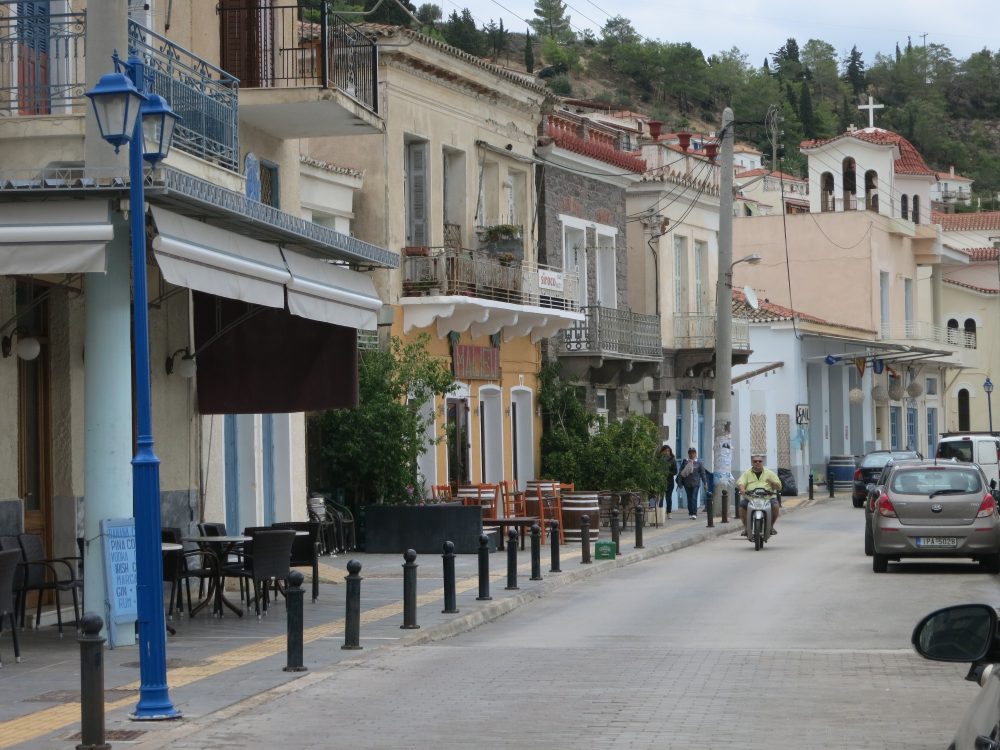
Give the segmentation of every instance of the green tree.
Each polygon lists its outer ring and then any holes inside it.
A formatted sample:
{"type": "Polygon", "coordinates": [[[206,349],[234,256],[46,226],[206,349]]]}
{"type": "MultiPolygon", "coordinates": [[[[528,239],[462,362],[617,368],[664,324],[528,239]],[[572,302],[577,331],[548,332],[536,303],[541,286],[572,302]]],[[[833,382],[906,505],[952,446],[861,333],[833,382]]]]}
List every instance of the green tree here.
{"type": "Polygon", "coordinates": [[[803,81],[800,86],[799,103],[799,118],[804,136],[811,139],[816,137],[816,121],[811,98],[810,88],[807,82],[803,81]]]}
{"type": "Polygon", "coordinates": [[[496,61],[507,51],[510,41],[510,32],[504,28],[502,17],[497,25],[491,18],[489,23],[484,30],[486,41],[490,49],[492,58],[496,61]]]}
{"type": "Polygon", "coordinates": [[[454,379],[443,361],[428,354],[426,347],[429,337],[425,335],[405,345],[397,338],[391,339],[388,349],[362,352],[359,361],[359,404],[353,409],[331,410],[322,414],[313,424],[319,431],[319,454],[329,475],[344,487],[355,506],[371,503],[398,503],[422,496],[417,473],[417,459],[430,440],[432,418],[421,414],[421,408],[434,396],[443,396],[454,388],[454,379]]]}
{"type": "Polygon", "coordinates": [[[843,88],[843,84],[840,80],[836,50],[831,44],[815,39],[810,39],[802,46],[800,55],[802,64],[809,73],[811,92],[817,100],[834,98],[840,94],[843,88]]]}
{"type": "Polygon", "coordinates": [[[483,56],[485,44],[483,35],[479,30],[469,10],[465,8],[460,13],[453,11],[450,15],[447,22],[441,30],[448,44],[475,56],[483,56]]]}
{"type": "Polygon", "coordinates": [[[534,62],[533,41],[531,35],[530,30],[526,30],[525,34],[524,51],[524,63],[526,71],[530,74],[534,72],[534,62]]]}
{"type": "Polygon", "coordinates": [[[570,18],[566,13],[567,5],[561,0],[535,0],[534,19],[528,22],[538,36],[550,37],[562,42],[571,41],[574,37],[570,22],[570,18]]]}
{"type": "Polygon", "coordinates": [[[845,63],[845,68],[844,79],[855,95],[862,93],[866,87],[866,81],[865,64],[862,58],[862,54],[854,45],[845,63]]]}
{"type": "Polygon", "coordinates": [[[422,26],[435,27],[438,22],[443,18],[443,12],[441,6],[431,3],[427,3],[419,6],[416,12],[416,16],[422,26]]]}

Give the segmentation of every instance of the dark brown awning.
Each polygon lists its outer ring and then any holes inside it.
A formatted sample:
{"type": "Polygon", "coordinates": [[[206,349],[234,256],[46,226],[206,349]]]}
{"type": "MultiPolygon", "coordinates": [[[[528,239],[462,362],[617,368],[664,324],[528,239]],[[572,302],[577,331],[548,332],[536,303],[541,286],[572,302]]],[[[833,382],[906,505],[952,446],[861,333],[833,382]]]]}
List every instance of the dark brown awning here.
{"type": "Polygon", "coordinates": [[[197,356],[197,387],[198,409],[201,414],[252,413],[287,413],[354,407],[358,401],[356,329],[324,323],[292,315],[283,309],[259,307],[194,291],[194,337],[197,356]]]}

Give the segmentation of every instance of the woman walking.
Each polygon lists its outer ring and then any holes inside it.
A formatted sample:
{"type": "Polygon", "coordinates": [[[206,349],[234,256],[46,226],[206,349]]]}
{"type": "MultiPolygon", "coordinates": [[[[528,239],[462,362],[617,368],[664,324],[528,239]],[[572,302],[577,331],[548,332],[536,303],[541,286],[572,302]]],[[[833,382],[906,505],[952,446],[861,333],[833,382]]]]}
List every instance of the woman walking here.
{"type": "Polygon", "coordinates": [[[671,447],[665,443],[657,452],[657,457],[664,480],[664,495],[660,504],[665,506],[665,513],[667,519],[671,518],[673,499],[673,495],[675,487],[675,478],[677,471],[677,462],[671,447]]]}

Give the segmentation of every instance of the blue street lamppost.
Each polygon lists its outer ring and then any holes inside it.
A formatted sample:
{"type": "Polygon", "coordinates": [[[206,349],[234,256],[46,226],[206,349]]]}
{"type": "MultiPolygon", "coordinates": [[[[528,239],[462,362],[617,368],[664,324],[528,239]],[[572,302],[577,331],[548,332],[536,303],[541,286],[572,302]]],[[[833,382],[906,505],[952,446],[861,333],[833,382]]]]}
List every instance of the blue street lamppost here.
{"type": "Polygon", "coordinates": [[[151,417],[150,368],[143,170],[144,159],[154,166],[167,155],[177,117],[163,98],[153,93],[146,94],[145,65],[134,55],[123,64],[115,51],[113,58],[115,72],[104,75],[87,96],[91,98],[101,136],[118,150],[124,144],[129,143],[129,202],[133,295],[134,370],[136,395],[136,452],[133,458],[133,509],[136,527],[137,596],[140,678],[139,700],[131,718],[139,720],[173,719],[181,716],[170,700],[166,678],[166,639],[162,592],[162,557],[161,553],[159,460],[154,451],[151,417]]]}
{"type": "Polygon", "coordinates": [[[986,393],[988,402],[989,430],[992,434],[993,430],[992,414],[991,397],[994,387],[991,380],[988,375],[983,385],[984,392],[986,393]]]}

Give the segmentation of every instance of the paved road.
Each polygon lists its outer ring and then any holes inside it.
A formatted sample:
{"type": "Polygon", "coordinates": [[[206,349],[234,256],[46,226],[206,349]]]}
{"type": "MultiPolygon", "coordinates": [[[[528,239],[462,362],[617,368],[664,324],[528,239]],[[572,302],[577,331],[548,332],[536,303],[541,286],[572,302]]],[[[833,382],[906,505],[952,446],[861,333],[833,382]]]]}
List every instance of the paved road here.
{"type": "Polygon", "coordinates": [[[924,662],[909,649],[909,634],[918,617],[937,606],[966,601],[998,601],[996,579],[970,564],[892,566],[888,575],[874,575],[861,547],[861,513],[840,502],[801,510],[780,522],[780,535],[761,553],[733,534],[610,573],[586,584],[563,587],[495,622],[446,641],[381,651],[306,677],[159,738],[172,749],[244,747],[250,737],[255,745],[303,748],[469,748],[694,748],[944,748],[966,703],[979,687],[963,681],[964,667],[924,662]]]}

